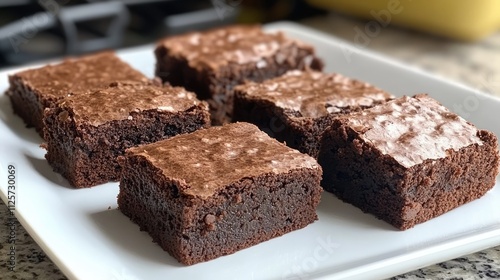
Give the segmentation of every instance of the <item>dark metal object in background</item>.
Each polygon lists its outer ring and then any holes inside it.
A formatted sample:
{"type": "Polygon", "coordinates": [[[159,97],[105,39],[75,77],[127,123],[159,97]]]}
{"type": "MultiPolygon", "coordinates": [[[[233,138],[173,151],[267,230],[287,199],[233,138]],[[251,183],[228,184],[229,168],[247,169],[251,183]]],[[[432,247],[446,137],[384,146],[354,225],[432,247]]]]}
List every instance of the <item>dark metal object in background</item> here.
{"type": "Polygon", "coordinates": [[[110,1],[112,2],[93,3],[85,5],[74,6],[61,9],[58,17],[63,28],[67,42],[67,54],[73,54],[83,53],[110,48],[117,48],[121,46],[124,32],[129,22],[129,14],[125,5],[118,1],[110,1]],[[109,18],[110,22],[106,30],[102,30],[104,36],[96,38],[80,40],[78,33],[77,23],[83,21],[88,21],[98,19],[105,19],[109,18]]]}
{"type": "Polygon", "coordinates": [[[75,55],[105,49],[115,49],[121,47],[142,44],[154,41],[168,31],[163,27],[163,20],[172,14],[181,14],[202,8],[211,8],[211,3],[201,0],[116,0],[112,1],[100,0],[0,0],[0,68],[4,66],[23,64],[29,62],[64,55],[75,55]]]}
{"type": "Polygon", "coordinates": [[[113,49],[149,43],[153,42],[166,35],[205,29],[237,22],[251,23],[256,22],[266,22],[285,19],[294,20],[319,12],[306,5],[304,0],[0,0],[0,68],[12,65],[19,65],[34,61],[67,55],[75,55],[105,49],[113,49]]]}

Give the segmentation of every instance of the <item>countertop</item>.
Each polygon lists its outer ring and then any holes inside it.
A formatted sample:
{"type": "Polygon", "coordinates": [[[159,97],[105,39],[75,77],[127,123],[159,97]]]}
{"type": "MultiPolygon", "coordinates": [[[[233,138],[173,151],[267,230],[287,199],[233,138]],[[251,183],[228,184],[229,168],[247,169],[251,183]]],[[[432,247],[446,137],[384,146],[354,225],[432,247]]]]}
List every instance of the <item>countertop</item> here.
{"type": "MultiPolygon", "coordinates": [[[[357,33],[367,27],[365,22],[353,20],[334,14],[305,20],[302,23],[356,44],[360,47],[374,50],[450,79],[455,80],[486,92],[500,97],[500,32],[475,43],[463,43],[430,36],[410,31],[392,27],[380,28],[373,31],[367,40],[361,40],[357,33]]],[[[24,229],[16,219],[9,219],[8,208],[4,205],[0,205],[0,279],[66,279],[65,277],[24,229]],[[16,228],[17,240],[16,244],[17,249],[16,253],[18,262],[14,272],[10,272],[6,262],[9,250],[8,237],[10,229],[14,224],[16,228]]],[[[500,246],[468,255],[391,278],[392,279],[485,279],[500,278],[500,246]]]]}

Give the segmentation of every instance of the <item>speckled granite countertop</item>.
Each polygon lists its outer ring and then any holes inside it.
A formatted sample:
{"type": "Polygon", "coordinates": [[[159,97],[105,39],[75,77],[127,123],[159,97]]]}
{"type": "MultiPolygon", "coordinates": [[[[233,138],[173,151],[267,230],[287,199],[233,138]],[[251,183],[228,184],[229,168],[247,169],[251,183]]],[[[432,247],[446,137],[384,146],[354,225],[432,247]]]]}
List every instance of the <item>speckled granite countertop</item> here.
{"type": "MultiPolygon", "coordinates": [[[[469,85],[500,97],[500,32],[475,44],[461,43],[428,36],[395,28],[383,28],[377,35],[370,38],[369,43],[361,47],[375,50],[443,76],[469,85]]],[[[6,205],[0,205],[0,279],[66,279],[65,277],[15,219],[10,219],[6,205]],[[9,271],[6,261],[9,253],[8,237],[10,229],[13,224],[16,228],[17,240],[16,244],[17,264],[14,272],[9,271]]],[[[424,268],[392,278],[395,279],[500,279],[500,246],[424,268]]],[[[324,17],[309,19],[301,22],[356,44],[356,35],[354,27],[364,28],[365,23],[348,19],[337,15],[332,15],[324,17]]]]}

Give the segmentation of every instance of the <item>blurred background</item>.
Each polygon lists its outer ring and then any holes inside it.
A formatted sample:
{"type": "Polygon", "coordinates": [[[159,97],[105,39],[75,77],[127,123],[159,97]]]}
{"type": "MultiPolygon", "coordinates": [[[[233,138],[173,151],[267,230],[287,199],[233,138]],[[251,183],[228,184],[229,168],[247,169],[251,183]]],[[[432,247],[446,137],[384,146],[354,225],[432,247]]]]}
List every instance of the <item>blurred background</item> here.
{"type": "Polygon", "coordinates": [[[285,1],[201,0],[119,0],[115,1],[97,0],[0,0],[0,67],[23,64],[32,61],[65,55],[80,54],[103,49],[113,49],[150,43],[170,34],[175,34],[192,30],[199,30],[239,22],[266,22],[285,19],[290,20],[297,20],[326,12],[322,9],[314,8],[302,0],[285,1]]]}
{"type": "Polygon", "coordinates": [[[500,59],[500,0],[418,0],[372,0],[368,1],[356,0],[0,0],[0,68],[4,68],[67,55],[77,55],[104,49],[117,49],[152,43],[163,37],[192,30],[201,30],[234,23],[266,23],[281,20],[295,21],[336,36],[362,49],[371,49],[454,79],[482,90],[500,95],[500,59]]]}

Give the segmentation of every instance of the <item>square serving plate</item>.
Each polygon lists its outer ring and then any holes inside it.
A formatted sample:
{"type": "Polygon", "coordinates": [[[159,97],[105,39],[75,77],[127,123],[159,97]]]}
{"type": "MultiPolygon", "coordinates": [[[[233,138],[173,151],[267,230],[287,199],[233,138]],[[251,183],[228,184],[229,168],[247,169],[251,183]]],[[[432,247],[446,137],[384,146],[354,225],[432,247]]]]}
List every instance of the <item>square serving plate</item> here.
{"type": "MultiPolygon", "coordinates": [[[[73,190],[62,177],[54,172],[44,159],[44,151],[39,146],[41,140],[33,129],[27,129],[19,117],[13,115],[9,100],[3,93],[0,97],[0,197],[7,204],[7,169],[9,164],[16,166],[16,217],[57,266],[71,279],[269,279],[371,279],[388,277],[500,244],[500,188],[497,181],[495,188],[479,199],[407,231],[399,231],[350,205],[341,202],[329,193],[324,193],[318,210],[319,220],[305,228],[268,241],[225,257],[191,266],[183,266],[150,240],[149,235],[143,232],[117,209],[116,199],[119,183],[110,183],[87,189],[73,190]]],[[[264,26],[269,31],[282,31],[291,37],[313,44],[326,64],[326,71],[334,71],[372,83],[396,95],[427,93],[481,128],[489,129],[499,136],[500,101],[467,87],[435,77],[373,53],[357,48],[330,36],[293,23],[281,22],[264,26]]],[[[152,78],[154,66],[153,44],[118,52],[121,58],[152,78]]],[[[8,87],[7,75],[21,70],[18,68],[0,72],[0,93],[8,87]]]]}

